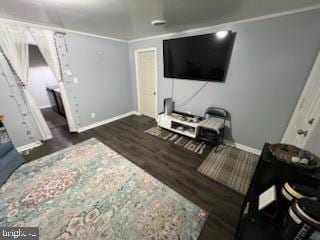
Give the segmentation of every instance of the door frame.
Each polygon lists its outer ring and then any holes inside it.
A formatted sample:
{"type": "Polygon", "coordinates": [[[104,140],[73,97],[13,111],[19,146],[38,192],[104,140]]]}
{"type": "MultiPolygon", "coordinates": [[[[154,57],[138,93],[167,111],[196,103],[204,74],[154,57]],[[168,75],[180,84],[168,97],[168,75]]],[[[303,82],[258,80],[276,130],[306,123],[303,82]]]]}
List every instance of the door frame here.
{"type": "Polygon", "coordinates": [[[158,104],[157,106],[158,100],[158,78],[157,59],[157,48],[153,47],[154,48],[149,48],[139,49],[135,50],[135,62],[136,80],[136,90],[137,94],[138,112],[140,116],[141,114],[141,110],[140,93],[139,84],[140,84],[139,80],[138,61],[138,54],[142,52],[153,51],[154,51],[155,55],[154,54],[155,60],[155,101],[155,114],[154,118],[157,119],[158,111],[158,104]]]}

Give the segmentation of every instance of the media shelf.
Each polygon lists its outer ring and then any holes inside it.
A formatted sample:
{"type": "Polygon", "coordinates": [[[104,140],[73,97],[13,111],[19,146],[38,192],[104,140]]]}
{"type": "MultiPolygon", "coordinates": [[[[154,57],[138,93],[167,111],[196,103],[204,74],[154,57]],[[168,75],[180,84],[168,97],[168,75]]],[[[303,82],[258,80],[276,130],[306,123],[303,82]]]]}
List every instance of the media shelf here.
{"type": "MultiPolygon", "coordinates": [[[[248,191],[244,200],[238,225],[235,240],[255,240],[258,238],[262,240],[283,240],[285,239],[282,234],[282,220],[277,220],[277,218],[272,218],[264,214],[258,210],[258,203],[260,194],[275,184],[276,188],[277,196],[280,196],[281,188],[285,182],[289,182],[302,183],[318,189],[318,195],[320,195],[320,170],[311,171],[290,166],[276,159],[269,150],[269,144],[266,143],[264,147],[261,155],[254,175],[248,191]]],[[[283,212],[279,205],[275,204],[278,212],[283,212]]]]}
{"type": "MultiPolygon", "coordinates": [[[[244,202],[244,211],[240,225],[240,231],[238,240],[245,240],[256,239],[257,236],[259,236],[259,240],[285,240],[283,236],[282,237],[282,232],[281,228],[282,222],[280,222],[275,219],[265,215],[262,212],[258,211],[259,197],[260,191],[253,191],[249,195],[244,202]]],[[[276,186],[277,195],[279,196],[281,189],[280,185],[276,186]]]]}
{"type": "Polygon", "coordinates": [[[239,239],[244,240],[254,239],[265,240],[284,240],[284,239],[281,233],[281,229],[275,225],[273,221],[262,216],[253,219],[246,217],[242,220],[242,226],[243,230],[239,239]]]}
{"type": "Polygon", "coordinates": [[[198,134],[199,130],[201,126],[201,122],[204,121],[202,117],[186,114],[176,112],[174,113],[169,115],[163,114],[159,114],[158,117],[158,125],[169,130],[192,138],[196,138],[198,134]],[[197,117],[199,120],[199,122],[194,122],[190,119],[194,119],[192,118],[197,117]]]}
{"type": "Polygon", "coordinates": [[[195,133],[196,129],[196,127],[185,124],[183,124],[179,122],[172,120],[171,123],[171,129],[181,132],[190,134],[191,135],[195,133]]]}

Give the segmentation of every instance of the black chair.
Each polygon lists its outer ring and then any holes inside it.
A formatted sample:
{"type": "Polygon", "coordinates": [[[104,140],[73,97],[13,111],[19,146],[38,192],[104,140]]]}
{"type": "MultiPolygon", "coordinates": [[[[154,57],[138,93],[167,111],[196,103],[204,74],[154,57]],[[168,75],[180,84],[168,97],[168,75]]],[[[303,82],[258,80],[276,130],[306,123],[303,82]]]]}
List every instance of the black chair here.
{"type": "Polygon", "coordinates": [[[214,146],[217,146],[216,151],[217,151],[219,145],[223,144],[225,128],[225,124],[228,116],[228,112],[225,109],[216,107],[208,107],[204,115],[205,119],[215,118],[218,121],[221,126],[219,127],[218,131],[213,129],[209,129],[205,127],[201,127],[199,131],[199,135],[198,135],[200,139],[206,141],[210,143],[214,146]],[[221,121],[218,120],[221,119],[221,121]]]}

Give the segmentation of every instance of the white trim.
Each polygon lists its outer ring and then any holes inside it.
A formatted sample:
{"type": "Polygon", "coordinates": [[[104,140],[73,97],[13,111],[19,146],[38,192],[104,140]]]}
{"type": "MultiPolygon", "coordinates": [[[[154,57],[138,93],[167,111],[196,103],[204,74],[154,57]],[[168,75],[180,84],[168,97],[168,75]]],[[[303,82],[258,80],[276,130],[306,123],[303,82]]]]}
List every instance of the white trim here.
{"type": "Polygon", "coordinates": [[[95,128],[108,123],[121,119],[127,117],[131,115],[136,115],[136,112],[134,111],[130,111],[130,112],[119,115],[112,118],[111,118],[98,122],[82,127],[78,128],[77,132],[80,133],[86,131],[90,129],[95,128]]]}
{"type": "Polygon", "coordinates": [[[156,91],[155,100],[155,114],[154,118],[157,119],[158,111],[158,75],[157,77],[158,73],[157,64],[158,63],[157,58],[157,48],[146,48],[142,49],[139,49],[135,50],[135,63],[136,81],[137,94],[138,110],[138,114],[141,115],[140,105],[140,97],[139,80],[139,76],[137,62],[138,53],[149,51],[154,51],[155,53],[155,93],[156,91]]]}
{"type": "Polygon", "coordinates": [[[261,153],[262,151],[258,149],[254,148],[241,144],[233,142],[228,140],[224,140],[224,143],[227,145],[232,146],[239,149],[252,153],[257,155],[261,155],[261,153]]]}
{"type": "Polygon", "coordinates": [[[136,111],[132,111],[132,114],[135,115],[140,116],[141,114],[140,113],[136,111]]]}
{"type": "Polygon", "coordinates": [[[16,148],[16,150],[20,153],[31,150],[42,145],[42,142],[41,141],[37,141],[35,142],[21,146],[16,148]]]}
{"type": "Polygon", "coordinates": [[[54,107],[51,105],[53,104],[46,104],[48,105],[43,105],[38,108],[43,109],[54,107]]]}
{"type": "Polygon", "coordinates": [[[254,17],[246,19],[228,22],[220,24],[210,26],[197,28],[186,30],[179,32],[165,34],[146,37],[134,39],[127,41],[130,43],[148,40],[160,38],[172,37],[173,36],[181,34],[190,34],[195,32],[209,30],[217,28],[223,28],[230,27],[230,25],[257,21],[262,20],[289,15],[313,10],[318,9],[320,8],[320,4],[318,4],[313,6],[290,10],[282,12],[264,15],[262,16],[254,17]]]}
{"type": "MultiPolygon", "coordinates": [[[[128,40],[128,43],[132,43],[137,42],[149,40],[160,38],[164,38],[173,36],[177,34],[179,34],[179,32],[171,32],[173,33],[169,33],[158,35],[146,37],[134,39],[132,40],[128,40]]],[[[181,31],[180,33],[182,33],[181,31]]]]}
{"type": "Polygon", "coordinates": [[[110,37],[100,35],[96,34],[93,34],[85,32],[73,30],[70,29],[53,26],[40,24],[31,22],[29,21],[17,19],[1,18],[0,17],[0,22],[10,23],[23,25],[27,27],[33,27],[51,30],[59,32],[65,32],[83,35],[91,37],[100,38],[110,40],[127,43],[128,41],[126,40],[110,37]]]}

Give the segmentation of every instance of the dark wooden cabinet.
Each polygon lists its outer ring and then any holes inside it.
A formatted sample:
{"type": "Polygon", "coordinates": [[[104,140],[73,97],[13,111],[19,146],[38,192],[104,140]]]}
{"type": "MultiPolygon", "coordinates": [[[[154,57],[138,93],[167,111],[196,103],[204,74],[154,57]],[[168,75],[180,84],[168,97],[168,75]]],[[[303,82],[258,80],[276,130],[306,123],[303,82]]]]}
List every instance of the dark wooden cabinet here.
{"type": "Polygon", "coordinates": [[[49,96],[51,102],[54,107],[53,108],[56,112],[65,117],[65,111],[61,95],[60,91],[58,87],[47,87],[47,89],[49,96]]]}
{"type": "MultiPolygon", "coordinates": [[[[269,144],[265,144],[249,189],[242,206],[240,219],[238,225],[235,240],[283,240],[282,231],[282,219],[268,217],[258,210],[259,195],[272,186],[275,185],[277,190],[277,196],[279,196],[283,185],[286,182],[293,182],[302,184],[312,186],[318,189],[318,196],[320,192],[320,170],[306,170],[294,167],[284,163],[276,159],[269,150],[269,144]]],[[[279,213],[281,211],[280,206],[277,202],[276,207],[279,213]]]]}

